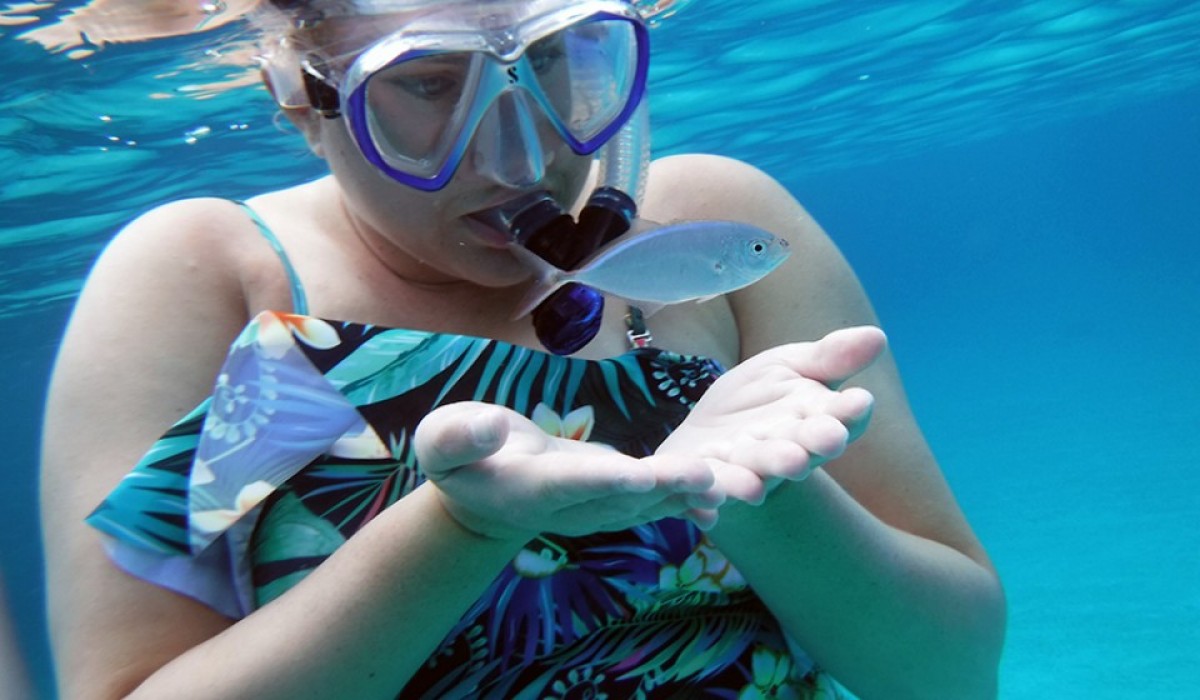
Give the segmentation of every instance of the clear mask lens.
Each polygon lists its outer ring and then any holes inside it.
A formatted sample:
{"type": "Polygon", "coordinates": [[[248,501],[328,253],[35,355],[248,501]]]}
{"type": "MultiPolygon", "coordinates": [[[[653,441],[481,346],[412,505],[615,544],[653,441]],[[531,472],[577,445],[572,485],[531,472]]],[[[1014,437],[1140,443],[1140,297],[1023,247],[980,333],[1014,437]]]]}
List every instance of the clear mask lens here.
{"type": "Polygon", "coordinates": [[[370,140],[388,164],[419,177],[434,177],[453,148],[467,114],[462,111],[463,95],[477,92],[484,61],[483,56],[455,53],[419,57],[398,62],[372,75],[366,83],[365,114],[370,140]]]}

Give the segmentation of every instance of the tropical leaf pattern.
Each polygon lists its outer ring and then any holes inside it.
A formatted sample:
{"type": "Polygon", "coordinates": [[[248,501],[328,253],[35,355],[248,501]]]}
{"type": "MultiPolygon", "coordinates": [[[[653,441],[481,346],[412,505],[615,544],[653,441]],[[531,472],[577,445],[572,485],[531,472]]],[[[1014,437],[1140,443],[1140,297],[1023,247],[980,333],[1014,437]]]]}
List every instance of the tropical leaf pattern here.
{"type": "MultiPolygon", "coordinates": [[[[488,339],[335,322],[284,314],[261,315],[234,345],[213,397],[186,417],[161,439],[88,521],[119,542],[117,561],[124,546],[175,559],[212,560],[202,550],[216,543],[232,551],[228,586],[244,586],[250,610],[281,595],[316,567],[369,520],[425,481],[409,439],[423,415],[439,405],[467,399],[513,407],[553,435],[600,442],[637,457],[652,453],[723,370],[715,361],[646,347],[600,362],[560,357],[488,339]],[[222,461],[232,448],[253,459],[222,461]],[[277,442],[304,444],[300,452],[277,442]],[[220,483],[216,496],[203,489],[220,483]],[[352,405],[353,420],[340,408],[352,405]],[[206,509],[188,508],[203,499],[206,509]]],[[[571,698],[841,698],[841,689],[789,643],[773,617],[720,552],[690,522],[668,519],[623,531],[572,538],[544,535],[532,540],[497,577],[397,698],[512,698],[567,700],[571,698]]]]}

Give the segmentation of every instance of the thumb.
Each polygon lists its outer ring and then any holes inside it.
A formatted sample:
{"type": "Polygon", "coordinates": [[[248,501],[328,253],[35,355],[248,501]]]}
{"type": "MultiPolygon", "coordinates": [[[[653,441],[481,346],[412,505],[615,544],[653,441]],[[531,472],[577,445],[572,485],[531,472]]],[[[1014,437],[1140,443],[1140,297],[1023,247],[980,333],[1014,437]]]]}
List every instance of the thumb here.
{"type": "Polygon", "coordinates": [[[832,388],[836,388],[848,379],[866,368],[880,356],[886,347],[887,339],[882,330],[874,326],[857,326],[833,331],[811,345],[811,352],[799,356],[792,367],[805,376],[823,383],[832,388]]]}
{"type": "Polygon", "coordinates": [[[459,467],[476,462],[493,454],[503,445],[508,435],[509,423],[501,410],[494,406],[477,402],[462,402],[442,406],[429,413],[418,425],[413,437],[413,448],[420,467],[431,480],[438,480],[459,467]]]}

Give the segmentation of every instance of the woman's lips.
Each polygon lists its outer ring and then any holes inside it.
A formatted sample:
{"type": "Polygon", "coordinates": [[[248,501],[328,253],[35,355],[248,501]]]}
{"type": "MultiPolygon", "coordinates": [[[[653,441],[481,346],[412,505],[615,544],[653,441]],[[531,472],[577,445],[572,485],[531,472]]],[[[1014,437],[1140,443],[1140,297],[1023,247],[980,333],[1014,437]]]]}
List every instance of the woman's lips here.
{"type": "Polygon", "coordinates": [[[538,190],[527,192],[499,201],[494,205],[477,210],[466,216],[467,219],[486,228],[504,235],[506,245],[513,242],[519,234],[522,238],[531,231],[518,231],[517,222],[529,212],[541,212],[533,221],[540,220],[545,214],[544,208],[550,207],[554,210],[562,211],[548,190],[538,190]]]}
{"type": "Polygon", "coordinates": [[[510,242],[510,236],[505,232],[499,230],[474,215],[464,217],[472,234],[486,247],[498,249],[507,249],[510,242]]]}
{"type": "Polygon", "coordinates": [[[512,228],[514,220],[526,209],[549,198],[549,192],[539,190],[523,193],[500,200],[491,206],[485,207],[465,216],[471,229],[487,247],[504,248],[513,242],[514,236],[512,228]]]}

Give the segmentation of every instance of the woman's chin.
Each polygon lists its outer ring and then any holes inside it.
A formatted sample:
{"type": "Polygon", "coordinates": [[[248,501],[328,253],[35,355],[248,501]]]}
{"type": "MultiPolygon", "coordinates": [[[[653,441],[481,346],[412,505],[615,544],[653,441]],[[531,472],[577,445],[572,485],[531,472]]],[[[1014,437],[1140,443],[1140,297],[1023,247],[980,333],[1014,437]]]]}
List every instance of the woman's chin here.
{"type": "Polygon", "coordinates": [[[524,285],[532,278],[529,270],[505,250],[476,249],[469,260],[462,260],[460,265],[455,265],[455,270],[463,280],[488,289],[509,289],[524,285]]]}

